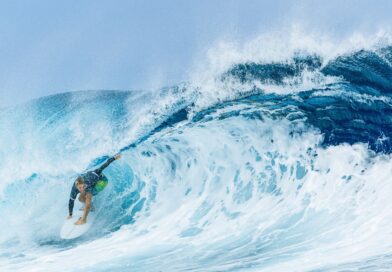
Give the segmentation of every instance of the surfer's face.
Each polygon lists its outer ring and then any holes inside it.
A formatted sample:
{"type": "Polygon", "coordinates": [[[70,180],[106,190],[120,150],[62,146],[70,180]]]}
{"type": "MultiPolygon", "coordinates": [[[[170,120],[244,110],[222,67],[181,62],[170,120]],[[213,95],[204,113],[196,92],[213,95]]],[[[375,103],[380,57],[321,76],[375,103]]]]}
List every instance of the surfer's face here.
{"type": "Polygon", "coordinates": [[[77,187],[79,191],[79,192],[83,193],[85,189],[85,184],[78,184],[77,187]]]}

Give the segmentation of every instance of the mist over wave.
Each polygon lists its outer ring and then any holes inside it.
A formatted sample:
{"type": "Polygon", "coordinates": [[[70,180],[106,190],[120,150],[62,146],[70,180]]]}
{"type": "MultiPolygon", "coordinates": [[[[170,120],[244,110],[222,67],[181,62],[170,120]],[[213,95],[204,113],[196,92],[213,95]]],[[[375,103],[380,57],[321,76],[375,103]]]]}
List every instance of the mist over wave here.
{"type": "Polygon", "coordinates": [[[52,271],[59,267],[66,271],[292,271],[385,270],[391,268],[392,228],[391,177],[392,93],[392,47],[385,35],[369,45],[365,42],[333,51],[331,45],[304,38],[291,37],[291,41],[301,41],[276,48],[271,40],[256,41],[238,51],[223,45],[210,51],[210,65],[203,71],[195,71],[189,82],[154,92],[96,91],[74,92],[41,98],[22,105],[0,110],[0,172],[2,176],[0,184],[0,265],[1,271],[52,271]],[[63,241],[57,236],[67,212],[67,202],[71,185],[77,174],[97,166],[108,156],[122,150],[123,158],[104,171],[110,181],[109,186],[95,199],[97,219],[89,234],[76,241],[63,241]]]}

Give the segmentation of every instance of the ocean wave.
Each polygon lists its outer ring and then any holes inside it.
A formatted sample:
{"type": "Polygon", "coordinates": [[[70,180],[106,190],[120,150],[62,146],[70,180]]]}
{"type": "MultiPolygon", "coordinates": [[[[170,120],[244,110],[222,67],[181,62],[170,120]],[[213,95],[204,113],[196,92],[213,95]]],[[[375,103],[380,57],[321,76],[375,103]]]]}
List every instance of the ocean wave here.
{"type": "Polygon", "coordinates": [[[223,271],[238,270],[273,271],[292,270],[296,271],[354,269],[370,266],[382,268],[389,263],[391,205],[389,199],[392,189],[389,183],[392,124],[391,88],[392,84],[392,46],[382,46],[374,49],[365,48],[339,54],[333,58],[303,50],[295,50],[283,59],[232,62],[213,78],[214,84],[196,85],[196,81],[162,89],[158,92],[89,91],[67,93],[43,98],[0,111],[0,151],[2,180],[0,184],[0,267],[4,270],[21,270],[29,268],[39,271],[52,270],[61,265],[64,270],[100,271],[133,269],[139,271],[169,270],[174,271],[223,271]],[[110,181],[109,187],[96,198],[98,221],[87,235],[78,241],[64,242],[57,236],[65,215],[69,189],[77,174],[97,166],[110,155],[120,151],[124,156],[105,171],[110,181]]]}

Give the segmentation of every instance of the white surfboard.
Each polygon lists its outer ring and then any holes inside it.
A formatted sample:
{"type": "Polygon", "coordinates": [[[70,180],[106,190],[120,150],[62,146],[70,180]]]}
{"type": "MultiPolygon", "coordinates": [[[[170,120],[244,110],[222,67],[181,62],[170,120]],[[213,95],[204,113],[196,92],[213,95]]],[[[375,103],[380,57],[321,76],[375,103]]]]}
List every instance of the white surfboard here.
{"type": "Polygon", "coordinates": [[[88,231],[92,224],[95,218],[95,212],[89,212],[86,223],[81,225],[75,225],[75,224],[83,214],[83,210],[79,210],[79,207],[78,209],[74,209],[73,215],[71,219],[66,219],[66,220],[60,232],[60,237],[63,239],[73,239],[78,237],[82,235],[88,231]]]}

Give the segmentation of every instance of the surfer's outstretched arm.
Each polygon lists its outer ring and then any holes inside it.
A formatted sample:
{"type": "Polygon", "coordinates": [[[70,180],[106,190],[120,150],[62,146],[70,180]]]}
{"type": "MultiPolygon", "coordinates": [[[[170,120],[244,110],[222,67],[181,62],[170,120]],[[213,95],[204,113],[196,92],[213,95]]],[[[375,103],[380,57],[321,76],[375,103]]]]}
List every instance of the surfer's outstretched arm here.
{"type": "Polygon", "coordinates": [[[100,167],[94,171],[96,174],[101,175],[102,171],[107,167],[114,161],[120,158],[121,156],[121,154],[116,154],[116,155],[110,158],[100,167]]]}

